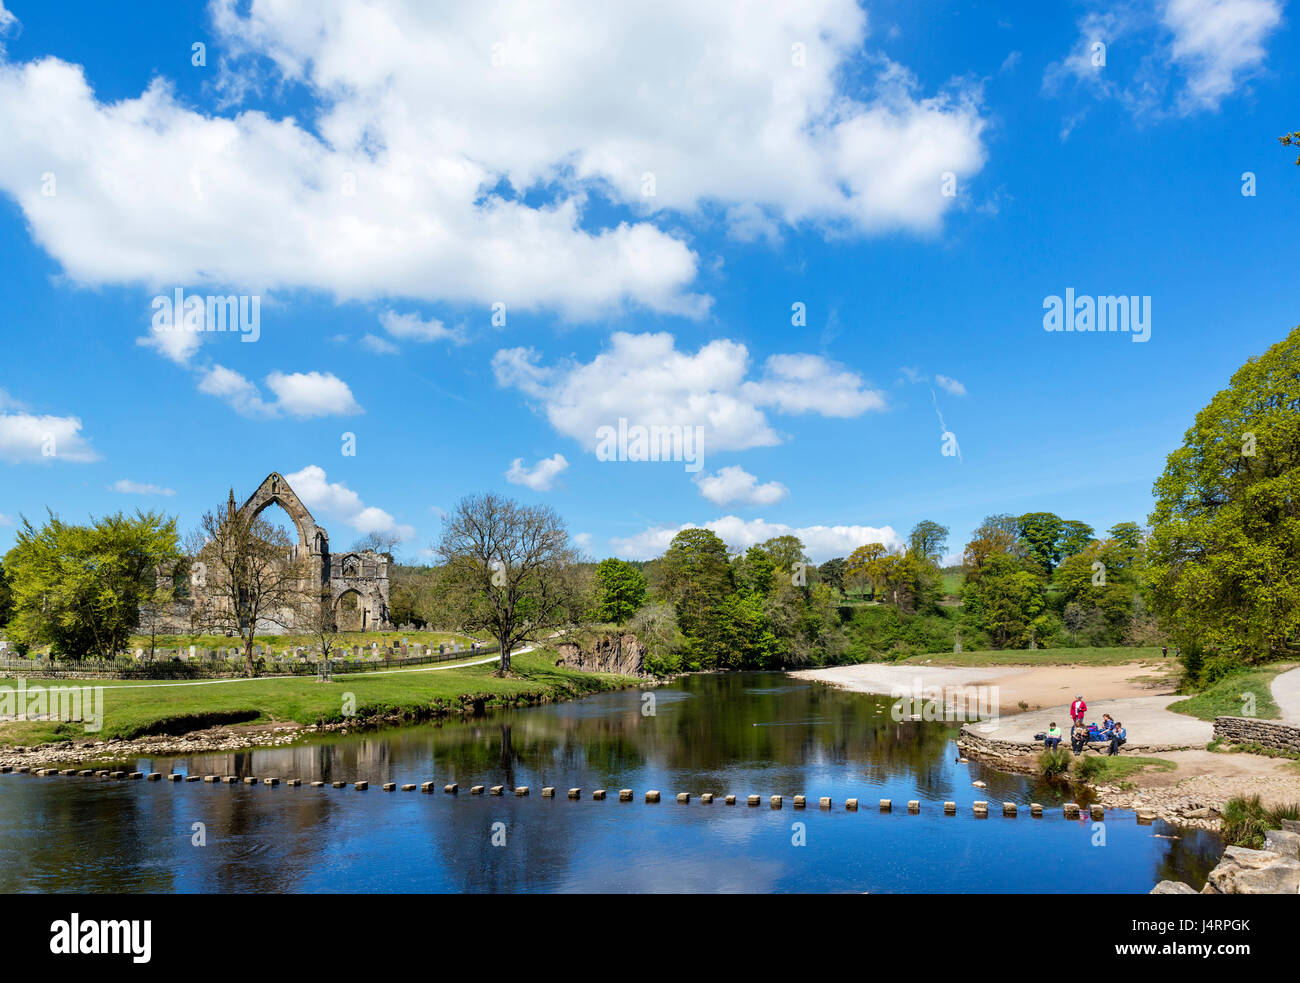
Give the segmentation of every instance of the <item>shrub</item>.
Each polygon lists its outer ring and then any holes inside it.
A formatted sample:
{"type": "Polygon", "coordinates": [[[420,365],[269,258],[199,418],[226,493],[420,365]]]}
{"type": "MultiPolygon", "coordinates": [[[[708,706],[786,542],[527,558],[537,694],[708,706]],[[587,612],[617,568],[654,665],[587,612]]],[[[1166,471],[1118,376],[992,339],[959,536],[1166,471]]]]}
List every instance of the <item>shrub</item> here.
{"type": "Polygon", "coordinates": [[[1283,819],[1293,820],[1300,819],[1300,804],[1293,803],[1275,807],[1265,807],[1256,794],[1248,798],[1242,797],[1233,798],[1226,803],[1222,816],[1222,835],[1227,844],[1259,849],[1264,846],[1264,835],[1268,830],[1279,829],[1283,819]]]}
{"type": "Polygon", "coordinates": [[[1046,749],[1038,755],[1039,768],[1042,775],[1049,778],[1061,775],[1068,771],[1071,761],[1071,754],[1066,748],[1057,748],[1053,749],[1046,749]]]}

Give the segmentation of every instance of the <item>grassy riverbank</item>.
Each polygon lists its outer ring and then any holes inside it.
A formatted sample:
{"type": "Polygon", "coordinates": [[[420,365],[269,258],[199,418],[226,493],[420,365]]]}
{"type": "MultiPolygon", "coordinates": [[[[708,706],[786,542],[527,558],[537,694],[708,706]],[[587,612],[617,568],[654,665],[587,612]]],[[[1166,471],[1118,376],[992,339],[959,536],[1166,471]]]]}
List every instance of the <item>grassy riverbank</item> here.
{"type": "Polygon", "coordinates": [[[1226,677],[1187,699],[1170,704],[1169,710],[1190,715],[1202,720],[1212,721],[1219,716],[1252,716],[1266,720],[1277,720],[1281,714],[1272,696],[1271,683],[1281,670],[1269,668],[1244,672],[1226,677]],[[1254,708],[1248,708],[1246,694],[1252,694],[1254,701],[1254,708]]]}
{"type": "MultiPolygon", "coordinates": [[[[103,685],[103,727],[98,733],[87,733],[81,724],[34,721],[0,723],[0,746],[31,745],[46,742],[127,739],[160,733],[177,734],[221,724],[328,723],[343,721],[348,708],[356,718],[399,716],[420,720],[457,712],[480,705],[488,708],[574,698],[643,683],[634,677],[587,673],[555,666],[554,653],[537,652],[513,656],[511,679],[494,677],[495,662],[472,666],[458,664],[427,670],[338,676],[327,684],[312,678],[266,678],[163,685],[106,681],[103,685]]],[[[31,680],[27,685],[80,685],[83,681],[31,680]]],[[[15,686],[16,680],[2,679],[0,683],[15,686]]]]}

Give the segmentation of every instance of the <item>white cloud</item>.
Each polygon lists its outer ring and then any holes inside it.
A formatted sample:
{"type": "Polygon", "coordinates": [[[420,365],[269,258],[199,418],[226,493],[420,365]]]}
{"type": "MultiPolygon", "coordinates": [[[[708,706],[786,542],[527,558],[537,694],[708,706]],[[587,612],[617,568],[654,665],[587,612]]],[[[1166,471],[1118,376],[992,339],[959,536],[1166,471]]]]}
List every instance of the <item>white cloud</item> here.
{"type": "Polygon", "coordinates": [[[11,396],[4,388],[0,387],[0,411],[11,410],[17,410],[24,411],[28,409],[27,405],[11,396]]]}
{"type": "Polygon", "coordinates": [[[498,385],[513,387],[540,403],[553,428],[593,450],[599,426],[617,426],[619,418],[627,418],[629,425],[702,427],[704,453],[777,445],[782,439],[766,418],[765,407],[788,413],[814,412],[829,416],[850,417],[885,405],[881,393],[868,388],[858,375],[815,355],[777,355],[766,360],[764,376],[749,381],[749,352],[743,344],[725,339],[713,340],[694,353],[679,351],[670,333],[613,333],[607,348],[587,363],[572,362],[543,367],[535,350],[522,348],[498,350],[492,362],[498,385]]]}
{"type": "Polygon", "coordinates": [[[140,483],[127,479],[120,479],[109,486],[109,490],[115,492],[123,494],[134,494],[150,496],[163,496],[170,497],[176,494],[173,489],[152,484],[140,483]]]}
{"type": "Polygon", "coordinates": [[[1187,73],[1188,87],[1183,99],[1185,106],[1214,109],[1248,77],[1257,71],[1267,57],[1263,41],[1281,23],[1281,3],[1277,0],[1169,0],[1164,10],[1164,22],[1174,35],[1170,50],[1172,58],[1187,73]]]}
{"type": "Polygon", "coordinates": [[[695,480],[703,497],[716,505],[738,504],[762,506],[776,504],[787,497],[788,489],[781,483],[774,481],[759,485],[756,477],[739,466],[732,465],[720,469],[716,475],[700,474],[695,480]]]}
{"type": "Polygon", "coordinates": [[[284,476],[296,494],[313,513],[323,517],[343,521],[359,533],[381,532],[392,533],[404,541],[416,535],[413,526],[398,524],[391,514],[377,507],[365,506],[358,494],[341,482],[329,483],[325,470],[318,466],[310,465],[301,470],[284,476]]]}
{"type": "Polygon", "coordinates": [[[12,463],[58,460],[77,462],[90,462],[98,459],[87,438],[81,433],[82,423],[79,418],[25,413],[0,413],[0,459],[12,463]]]}
{"type": "Polygon", "coordinates": [[[379,316],[380,323],[389,334],[397,338],[422,342],[445,340],[451,341],[456,344],[462,344],[466,341],[462,327],[449,328],[439,319],[422,320],[418,314],[412,313],[398,314],[391,310],[384,310],[379,316]]]}
{"type": "Polygon", "coordinates": [[[522,458],[515,458],[505,476],[509,482],[526,486],[536,491],[546,491],[552,489],[554,481],[559,474],[568,468],[568,462],[559,452],[551,457],[538,460],[532,468],[524,467],[522,458]]]}
{"type": "Polygon", "coordinates": [[[13,526],[13,521],[12,517],[3,513],[0,513],[0,526],[13,526]]]}
{"type": "Polygon", "coordinates": [[[194,108],[159,77],[137,96],[101,102],[81,68],[52,57],[21,64],[0,61],[0,187],[15,199],[35,239],[75,281],[93,284],[221,282],[244,290],[317,289],[347,299],[389,297],[555,310],[582,319],[631,305],[685,316],[702,316],[711,301],[692,290],[701,260],[677,231],[683,217],[709,223],[722,214],[739,235],[768,235],[785,225],[863,235],[892,232],[934,233],[955,200],[940,194],[941,174],[951,170],[963,181],[980,171],[986,158],[978,86],[957,81],[927,94],[903,68],[866,49],[867,17],[854,0],[816,0],[798,5],[682,0],[635,6],[573,1],[542,5],[506,0],[432,7],[420,0],[286,0],[253,4],[213,0],[213,35],[227,57],[215,84],[219,93],[302,91],[310,101],[301,121],[250,110],[222,116],[194,108]],[[591,198],[608,198],[633,216],[603,221],[591,198]],[[58,198],[44,198],[35,176],[50,170],[58,177],[58,198]]]}
{"type": "Polygon", "coordinates": [[[369,333],[366,333],[361,340],[361,345],[376,354],[393,355],[399,354],[400,350],[397,346],[385,339],[369,333]]]}
{"type": "Polygon", "coordinates": [[[161,328],[152,328],[148,334],[136,339],[137,345],[154,349],[157,353],[182,366],[188,365],[192,357],[199,349],[203,336],[202,332],[190,329],[182,328],[175,330],[168,330],[161,328]]]}
{"type": "Polygon", "coordinates": [[[239,373],[220,365],[214,365],[204,371],[198,386],[200,392],[221,398],[239,413],[246,416],[270,418],[286,415],[298,418],[306,418],[336,415],[351,415],[363,412],[346,383],[330,373],[315,372],[295,373],[271,372],[264,381],[277,398],[273,401],[265,400],[257,386],[239,373]]]}
{"type": "Polygon", "coordinates": [[[593,540],[592,534],[584,532],[577,533],[572,536],[572,540],[579,550],[584,551],[588,551],[591,547],[593,540]]]}
{"type": "Polygon", "coordinates": [[[19,23],[15,15],[6,9],[5,4],[0,0],[0,35],[3,35],[19,23]]]}
{"type": "Polygon", "coordinates": [[[967,395],[966,387],[958,380],[939,374],[935,375],[935,382],[943,389],[950,394],[958,396],[963,396],[967,395]]]}
{"type": "MultiPolygon", "coordinates": [[[[1282,0],[1141,0],[1123,4],[1095,5],[1078,19],[1079,37],[1072,51],[1064,59],[1050,64],[1044,72],[1043,92],[1056,95],[1068,81],[1099,99],[1116,99],[1136,116],[1190,115],[1200,110],[1214,110],[1262,68],[1267,55],[1264,41],[1281,24],[1282,0]],[[1098,64],[1103,51],[1095,47],[1104,44],[1105,63],[1098,64]],[[1117,57],[1119,51],[1144,54],[1117,57]]],[[[1063,127],[1063,138],[1086,116],[1086,108],[1070,113],[1063,127]]]]}
{"type": "Polygon", "coordinates": [[[619,554],[630,559],[650,559],[662,554],[676,534],[683,529],[700,527],[713,530],[735,553],[776,536],[795,535],[803,542],[807,553],[814,563],[821,563],[835,556],[847,556],[853,549],[871,542],[881,542],[889,549],[902,548],[905,542],[890,526],[876,527],[849,525],[793,527],[760,519],[746,520],[730,515],[703,523],[689,523],[675,527],[652,527],[632,537],[611,539],[611,543],[619,554]]]}

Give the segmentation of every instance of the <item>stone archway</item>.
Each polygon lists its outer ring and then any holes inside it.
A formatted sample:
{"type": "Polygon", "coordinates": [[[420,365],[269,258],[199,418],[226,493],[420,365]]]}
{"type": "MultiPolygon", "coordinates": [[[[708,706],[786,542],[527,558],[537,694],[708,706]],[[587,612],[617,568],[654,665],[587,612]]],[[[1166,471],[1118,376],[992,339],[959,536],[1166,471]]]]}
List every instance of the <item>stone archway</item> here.
{"type": "Polygon", "coordinates": [[[318,526],[310,512],[296,494],[282,475],[273,471],[239,508],[241,514],[255,518],[272,505],[277,505],[283,509],[295,526],[299,538],[298,550],[309,558],[312,579],[324,585],[328,582],[330,574],[328,535],[324,529],[318,526]]]}
{"type": "Polygon", "coordinates": [[[365,631],[368,627],[368,613],[364,600],[359,592],[354,589],[347,589],[340,594],[335,604],[335,625],[337,630],[341,632],[356,632],[365,631]]]}

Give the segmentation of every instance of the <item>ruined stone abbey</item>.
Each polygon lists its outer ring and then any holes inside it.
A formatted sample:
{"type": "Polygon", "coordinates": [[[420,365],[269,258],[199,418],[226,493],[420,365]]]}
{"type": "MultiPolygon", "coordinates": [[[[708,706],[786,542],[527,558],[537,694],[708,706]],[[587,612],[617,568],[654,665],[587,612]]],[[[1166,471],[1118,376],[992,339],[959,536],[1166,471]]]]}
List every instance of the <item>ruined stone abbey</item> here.
{"type": "MultiPolygon", "coordinates": [[[[282,475],[272,472],[237,510],[246,517],[256,517],[273,504],[280,506],[291,519],[297,531],[298,541],[294,549],[295,558],[305,557],[309,580],[305,588],[315,593],[316,587],[335,613],[335,623],[340,631],[384,630],[392,627],[389,610],[389,580],[386,556],[369,550],[331,554],[328,533],[316,521],[282,475]]],[[[190,596],[176,601],[165,618],[167,630],[182,633],[190,631],[197,620],[195,616],[207,604],[220,603],[199,582],[190,587],[190,596]]],[[[263,631],[294,630],[294,611],[281,611],[258,628],[263,631]]]]}

